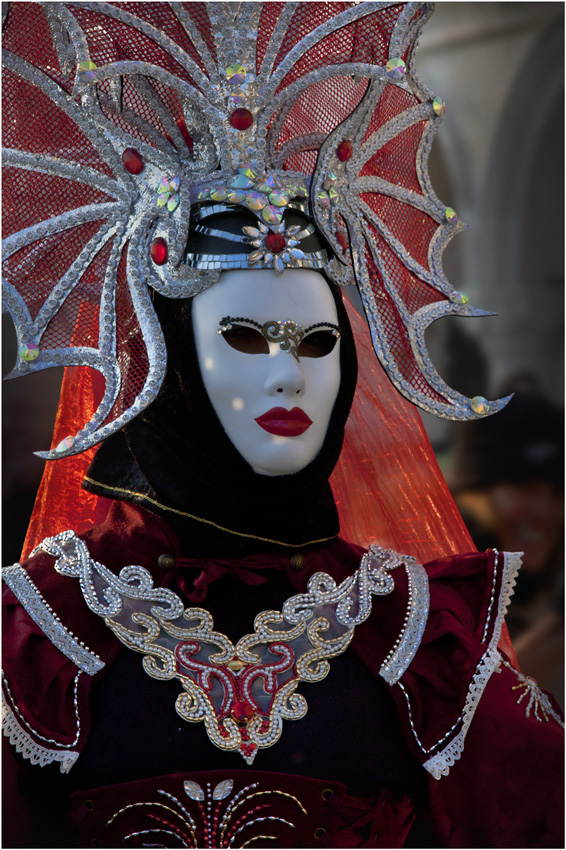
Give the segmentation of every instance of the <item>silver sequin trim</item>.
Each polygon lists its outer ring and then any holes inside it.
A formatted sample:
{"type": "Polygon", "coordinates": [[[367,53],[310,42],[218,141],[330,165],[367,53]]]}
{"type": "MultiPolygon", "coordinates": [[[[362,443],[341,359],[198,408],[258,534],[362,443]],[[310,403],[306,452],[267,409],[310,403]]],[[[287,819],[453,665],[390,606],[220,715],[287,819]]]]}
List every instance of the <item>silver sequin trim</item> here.
{"type": "Polygon", "coordinates": [[[89,675],[93,675],[101,670],[105,665],[97,655],[89,650],[73,635],[65,628],[58,617],[45,600],[27,573],[20,565],[16,565],[1,570],[4,580],[21,603],[34,622],[39,626],[55,647],[80,668],[89,675]]]}

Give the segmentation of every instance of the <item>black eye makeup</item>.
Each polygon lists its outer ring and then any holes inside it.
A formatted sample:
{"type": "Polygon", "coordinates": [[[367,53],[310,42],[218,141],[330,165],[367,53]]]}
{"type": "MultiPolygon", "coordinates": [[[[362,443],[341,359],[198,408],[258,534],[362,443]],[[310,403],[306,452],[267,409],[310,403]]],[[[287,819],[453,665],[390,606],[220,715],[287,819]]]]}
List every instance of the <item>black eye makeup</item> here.
{"type": "Polygon", "coordinates": [[[319,322],[304,328],[298,323],[291,320],[271,320],[262,324],[246,317],[235,317],[226,316],[220,322],[217,331],[231,347],[242,353],[251,354],[269,354],[269,342],[277,342],[283,351],[287,351],[297,359],[301,357],[316,358],[324,357],[331,353],[340,337],[339,327],[332,323],[319,322]]]}

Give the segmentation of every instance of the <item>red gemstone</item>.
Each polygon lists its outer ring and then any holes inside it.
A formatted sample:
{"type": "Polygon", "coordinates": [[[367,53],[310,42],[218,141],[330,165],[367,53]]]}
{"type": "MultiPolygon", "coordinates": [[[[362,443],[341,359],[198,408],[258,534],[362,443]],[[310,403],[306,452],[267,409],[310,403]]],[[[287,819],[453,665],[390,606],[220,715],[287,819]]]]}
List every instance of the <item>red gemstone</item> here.
{"type": "Polygon", "coordinates": [[[348,247],[348,244],[345,235],[340,231],[336,231],[335,236],[337,241],[341,248],[343,253],[345,253],[348,247]]]}
{"type": "Polygon", "coordinates": [[[281,253],[285,249],[286,245],[286,241],[283,235],[276,233],[269,233],[265,238],[264,242],[265,246],[270,252],[275,253],[281,253]]]}
{"type": "Polygon", "coordinates": [[[133,174],[138,174],[143,170],[144,166],[143,158],[139,152],[132,148],[128,148],[123,151],[122,158],[123,164],[127,171],[133,174]]]}
{"type": "Polygon", "coordinates": [[[353,153],[353,146],[351,140],[343,140],[338,146],[336,151],[338,159],[342,162],[348,161],[351,157],[353,153]]]}
{"type": "Polygon", "coordinates": [[[157,237],[151,242],[150,251],[151,257],[155,264],[162,265],[167,262],[168,254],[168,247],[165,239],[161,237],[157,237]]]}
{"type": "Polygon", "coordinates": [[[253,124],[253,115],[247,108],[236,108],[230,116],[230,124],[236,129],[242,131],[246,130],[253,124]]]}
{"type": "Polygon", "coordinates": [[[245,723],[251,719],[255,713],[251,705],[242,701],[235,701],[232,710],[232,715],[237,722],[241,723],[245,723]]]}

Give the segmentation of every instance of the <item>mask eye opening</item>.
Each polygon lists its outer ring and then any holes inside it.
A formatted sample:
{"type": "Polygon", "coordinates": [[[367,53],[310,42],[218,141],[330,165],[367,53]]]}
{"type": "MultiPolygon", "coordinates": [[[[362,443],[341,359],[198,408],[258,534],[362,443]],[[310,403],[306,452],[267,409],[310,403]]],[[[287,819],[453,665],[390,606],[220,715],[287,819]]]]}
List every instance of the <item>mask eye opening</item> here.
{"type": "Polygon", "coordinates": [[[240,324],[234,321],[230,321],[229,323],[220,325],[218,332],[228,344],[235,350],[241,353],[250,354],[269,354],[269,344],[260,331],[248,325],[240,324]]]}

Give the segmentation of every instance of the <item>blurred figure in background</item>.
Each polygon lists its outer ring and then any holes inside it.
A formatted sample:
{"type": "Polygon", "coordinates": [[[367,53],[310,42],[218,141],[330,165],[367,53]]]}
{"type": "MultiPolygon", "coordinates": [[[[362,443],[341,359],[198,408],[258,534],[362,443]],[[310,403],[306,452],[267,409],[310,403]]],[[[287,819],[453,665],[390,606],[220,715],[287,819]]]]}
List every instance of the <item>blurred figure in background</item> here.
{"type": "Polygon", "coordinates": [[[543,395],[535,378],[526,372],[509,379],[497,391],[502,394],[515,393],[515,397],[499,415],[485,420],[462,424],[456,431],[454,443],[454,460],[449,482],[459,508],[479,550],[492,547],[502,550],[524,552],[523,566],[507,616],[507,622],[522,672],[534,678],[564,705],[564,517],[564,479],[563,411],[543,395]]]}

